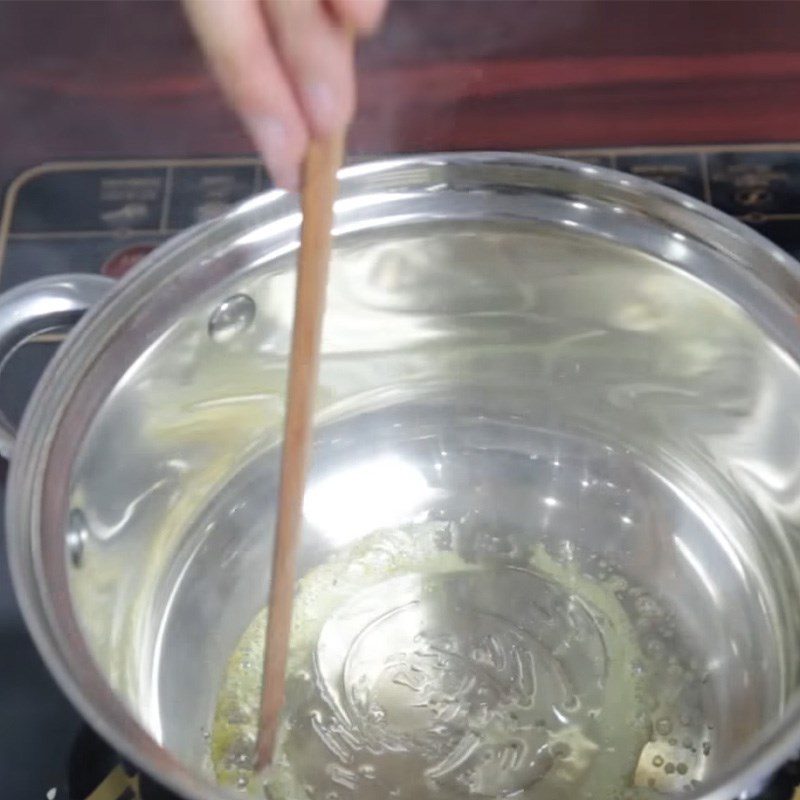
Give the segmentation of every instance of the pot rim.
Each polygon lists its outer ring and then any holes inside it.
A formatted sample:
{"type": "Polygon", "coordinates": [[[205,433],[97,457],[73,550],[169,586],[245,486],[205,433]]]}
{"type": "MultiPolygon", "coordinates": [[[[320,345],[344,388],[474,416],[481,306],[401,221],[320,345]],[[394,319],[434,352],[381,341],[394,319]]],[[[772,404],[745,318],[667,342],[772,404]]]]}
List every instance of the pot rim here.
{"type": "MultiPolygon", "coordinates": [[[[299,222],[296,198],[281,190],[273,190],[245,201],[220,218],[183,232],[155,249],[95,308],[84,317],[59,350],[36,387],[23,417],[9,474],[6,507],[7,550],[14,589],[27,626],[42,657],[62,690],[92,727],[133,763],[174,791],[189,798],[230,797],[229,792],[200,777],[157,743],[109,687],[83,641],[83,652],[65,652],[73,646],[80,650],[82,644],[68,638],[79,629],[63,631],[55,624],[47,605],[60,601],[68,608],[69,596],[50,599],[35,565],[40,557],[41,522],[46,472],[52,439],[82,377],[128,315],[164,283],[166,268],[175,260],[201,255],[249,230],[260,217],[286,221],[286,231],[292,231],[299,222]],[[75,664],[80,664],[80,677],[76,676],[75,664]]],[[[365,162],[340,170],[342,197],[346,200],[366,189],[381,190],[381,179],[440,165],[453,165],[561,172],[624,191],[634,198],[651,201],[702,224],[708,224],[735,238],[800,287],[800,263],[744,224],[691,197],[643,179],[598,166],[533,154],[477,151],[473,152],[418,154],[365,162]]],[[[686,796],[714,800],[752,796],[784,762],[796,756],[800,745],[800,692],[794,692],[781,717],[762,730],[733,766],[724,771],[707,787],[686,796]]],[[[766,286],[764,279],[753,274],[753,280],[766,286]]],[[[796,307],[800,300],[788,299],[796,307]]]]}

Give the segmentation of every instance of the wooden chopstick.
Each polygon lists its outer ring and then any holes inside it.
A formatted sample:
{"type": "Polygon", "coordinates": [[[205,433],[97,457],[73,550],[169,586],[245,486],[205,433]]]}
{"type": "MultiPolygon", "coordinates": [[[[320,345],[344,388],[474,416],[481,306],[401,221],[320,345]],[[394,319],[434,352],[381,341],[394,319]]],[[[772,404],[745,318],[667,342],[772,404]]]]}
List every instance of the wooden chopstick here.
{"type": "Polygon", "coordinates": [[[290,635],[296,564],[296,553],[301,528],[306,472],[311,444],[312,425],[330,253],[334,203],[337,191],[337,171],[342,162],[344,139],[344,134],[333,139],[312,143],[304,162],[301,200],[302,210],[301,239],[298,259],[295,310],[289,370],[278,504],[264,656],[259,727],[253,767],[258,773],[271,764],[284,696],[286,666],[290,635]]]}

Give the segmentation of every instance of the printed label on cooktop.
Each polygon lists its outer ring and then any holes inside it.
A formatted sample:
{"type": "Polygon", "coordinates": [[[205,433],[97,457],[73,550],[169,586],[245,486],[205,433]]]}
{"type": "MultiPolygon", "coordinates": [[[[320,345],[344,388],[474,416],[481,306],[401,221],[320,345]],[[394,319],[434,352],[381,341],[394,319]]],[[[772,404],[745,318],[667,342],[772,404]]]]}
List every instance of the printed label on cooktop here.
{"type": "Polygon", "coordinates": [[[755,221],[762,218],[800,215],[800,153],[774,152],[719,152],[708,155],[708,166],[712,203],[721,210],[731,214],[755,221]]]}
{"type": "Polygon", "coordinates": [[[209,220],[224,213],[237,203],[261,190],[262,181],[257,166],[225,167],[175,167],[171,174],[171,192],[166,226],[171,229],[180,229],[209,220]]]}
{"type": "Polygon", "coordinates": [[[79,231],[151,230],[160,228],[166,184],[166,170],[143,168],[46,172],[33,177],[20,187],[16,200],[10,233],[34,233],[79,231]]]}
{"type": "Polygon", "coordinates": [[[647,179],[651,180],[702,200],[705,199],[702,158],[696,153],[686,154],[652,154],[618,155],[616,159],[616,169],[647,179]]]}

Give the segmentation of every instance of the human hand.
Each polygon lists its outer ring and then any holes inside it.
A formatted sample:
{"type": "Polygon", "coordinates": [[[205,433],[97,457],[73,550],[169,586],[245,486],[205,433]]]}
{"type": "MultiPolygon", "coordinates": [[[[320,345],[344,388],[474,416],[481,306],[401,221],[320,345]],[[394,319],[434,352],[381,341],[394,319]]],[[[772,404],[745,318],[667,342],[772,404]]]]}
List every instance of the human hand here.
{"type": "Polygon", "coordinates": [[[214,74],[259,151],[276,185],[292,190],[298,188],[300,164],[311,138],[324,138],[345,127],[355,111],[355,79],[351,31],[361,35],[372,32],[380,22],[387,0],[182,0],[185,12],[214,74]]]}

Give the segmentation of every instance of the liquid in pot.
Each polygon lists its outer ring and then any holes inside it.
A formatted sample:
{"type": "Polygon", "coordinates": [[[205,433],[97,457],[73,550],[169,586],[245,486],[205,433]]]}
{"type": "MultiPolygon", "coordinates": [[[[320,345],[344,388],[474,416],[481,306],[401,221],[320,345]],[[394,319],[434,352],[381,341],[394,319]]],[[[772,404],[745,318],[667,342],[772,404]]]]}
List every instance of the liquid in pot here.
{"type": "MultiPolygon", "coordinates": [[[[376,532],[309,572],[300,582],[295,608],[284,716],[275,764],[264,785],[275,799],[359,800],[518,796],[543,798],[621,798],[688,790],[697,786],[714,741],[705,673],[677,630],[674,615],[599,557],[585,554],[565,540],[551,553],[539,544],[524,561],[501,537],[495,540],[503,558],[467,561],[457,553],[449,523],[424,523],[400,529],[376,532]]],[[[230,660],[218,701],[211,739],[212,762],[220,782],[258,793],[261,782],[249,771],[256,731],[266,611],[250,624],[230,660]]]]}

